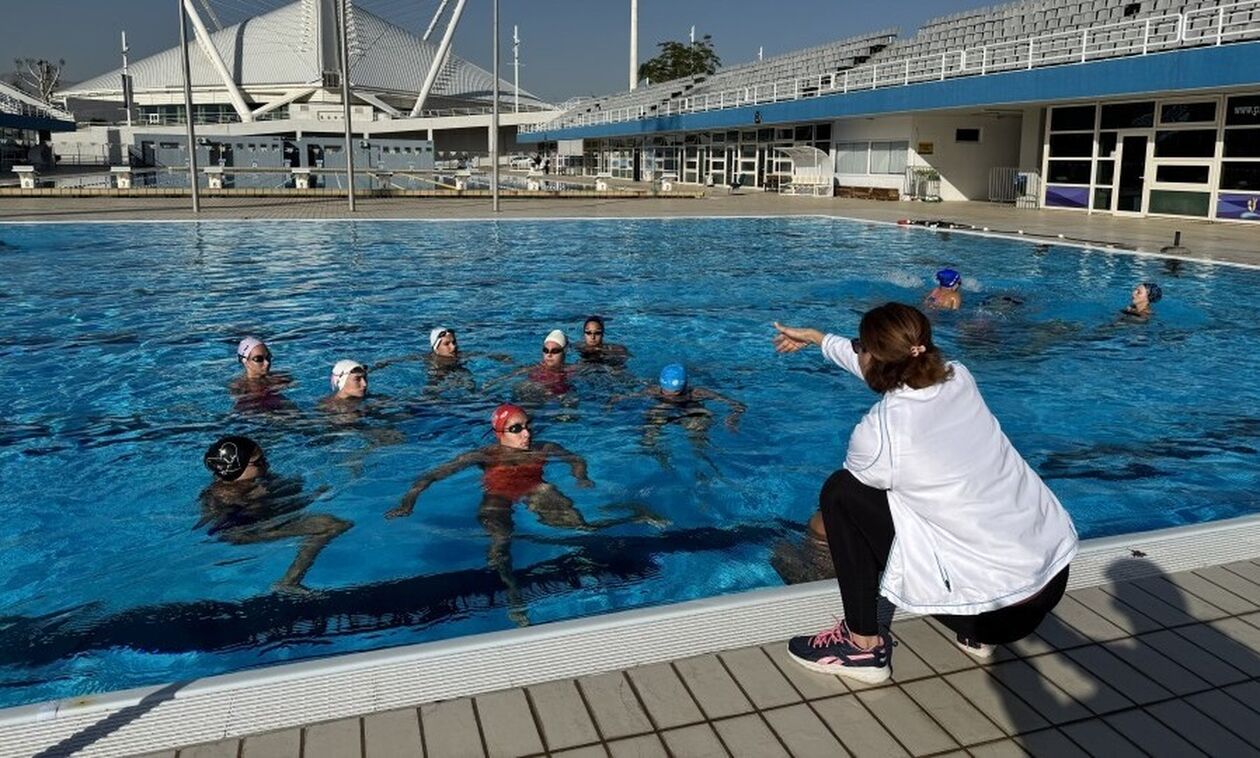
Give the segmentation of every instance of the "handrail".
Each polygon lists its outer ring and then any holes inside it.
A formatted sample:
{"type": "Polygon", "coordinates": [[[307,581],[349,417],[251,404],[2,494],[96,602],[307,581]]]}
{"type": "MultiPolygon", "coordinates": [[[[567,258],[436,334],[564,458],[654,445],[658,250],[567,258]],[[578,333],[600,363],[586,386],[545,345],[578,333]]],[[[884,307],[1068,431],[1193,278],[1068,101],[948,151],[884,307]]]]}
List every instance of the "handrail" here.
{"type": "Polygon", "coordinates": [[[1081,29],[1071,29],[994,43],[975,49],[958,49],[921,56],[877,62],[837,72],[816,74],[667,99],[657,104],[625,106],[598,113],[581,113],[540,124],[520,126],[523,133],[642,120],[650,118],[752,106],[931,81],[1086,62],[1106,58],[1143,55],[1179,47],[1214,45],[1248,36],[1260,36],[1260,0],[1241,1],[1187,12],[1147,16],[1081,29]]]}

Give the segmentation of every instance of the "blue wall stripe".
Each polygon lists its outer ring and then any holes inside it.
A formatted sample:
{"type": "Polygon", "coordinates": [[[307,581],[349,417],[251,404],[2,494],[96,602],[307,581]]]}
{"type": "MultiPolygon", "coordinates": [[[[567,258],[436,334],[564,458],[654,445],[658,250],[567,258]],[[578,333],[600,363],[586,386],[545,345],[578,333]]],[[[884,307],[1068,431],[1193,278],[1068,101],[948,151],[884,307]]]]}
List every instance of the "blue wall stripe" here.
{"type": "Polygon", "coordinates": [[[751,127],[758,111],[763,125],[767,125],[982,106],[1043,105],[1054,102],[1217,88],[1260,85],[1260,41],[1164,52],[1147,55],[890,87],[780,103],[652,118],[643,120],[517,134],[518,143],[751,127]]]}

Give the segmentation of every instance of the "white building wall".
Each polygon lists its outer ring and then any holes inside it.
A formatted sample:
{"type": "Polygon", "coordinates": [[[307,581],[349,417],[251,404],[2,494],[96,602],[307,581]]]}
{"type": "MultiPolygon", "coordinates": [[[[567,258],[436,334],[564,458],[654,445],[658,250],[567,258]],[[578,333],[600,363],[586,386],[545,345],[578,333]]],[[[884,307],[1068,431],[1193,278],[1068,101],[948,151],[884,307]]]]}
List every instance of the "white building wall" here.
{"type": "Polygon", "coordinates": [[[987,200],[990,169],[997,167],[1018,167],[1021,155],[1022,115],[1012,113],[998,116],[946,115],[923,115],[914,117],[911,165],[930,166],[941,175],[941,198],[947,201],[970,200],[987,200]],[[956,130],[961,128],[980,128],[981,134],[980,142],[956,142],[956,130]],[[932,154],[920,154],[919,149],[931,142],[932,154]]]}
{"type": "Polygon", "coordinates": [[[1019,169],[1026,171],[1039,171],[1042,163],[1042,153],[1041,146],[1047,109],[1040,107],[1024,108],[1021,129],[1019,169]]]}

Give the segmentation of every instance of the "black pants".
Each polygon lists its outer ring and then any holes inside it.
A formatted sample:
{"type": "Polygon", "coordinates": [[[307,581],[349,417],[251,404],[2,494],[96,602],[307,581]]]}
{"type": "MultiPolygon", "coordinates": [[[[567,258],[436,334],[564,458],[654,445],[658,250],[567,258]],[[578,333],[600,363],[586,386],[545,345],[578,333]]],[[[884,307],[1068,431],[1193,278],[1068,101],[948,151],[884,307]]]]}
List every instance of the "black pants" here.
{"type": "MultiPolygon", "coordinates": [[[[841,593],[846,623],[852,632],[862,635],[878,635],[877,608],[881,575],[886,565],[895,532],[885,491],[869,487],[860,482],[848,471],[843,469],[834,473],[825,483],[820,494],[820,508],[841,593]]],[[[1063,596],[1069,572],[1066,567],[1035,595],[1018,604],[972,616],[942,615],[934,616],[945,626],[968,639],[985,644],[1004,644],[1021,639],[1032,632],[1063,596]]]]}

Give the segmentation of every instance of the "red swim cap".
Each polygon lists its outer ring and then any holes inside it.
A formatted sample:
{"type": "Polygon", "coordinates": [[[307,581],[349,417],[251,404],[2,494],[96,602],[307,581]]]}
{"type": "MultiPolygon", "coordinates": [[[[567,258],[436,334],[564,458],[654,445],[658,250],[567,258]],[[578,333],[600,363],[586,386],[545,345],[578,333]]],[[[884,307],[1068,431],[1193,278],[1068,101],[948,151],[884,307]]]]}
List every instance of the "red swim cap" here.
{"type": "Polygon", "coordinates": [[[518,406],[510,403],[505,403],[498,406],[493,412],[491,418],[492,429],[497,433],[502,433],[507,425],[507,420],[513,415],[517,414],[529,416],[524,410],[518,406]]]}

